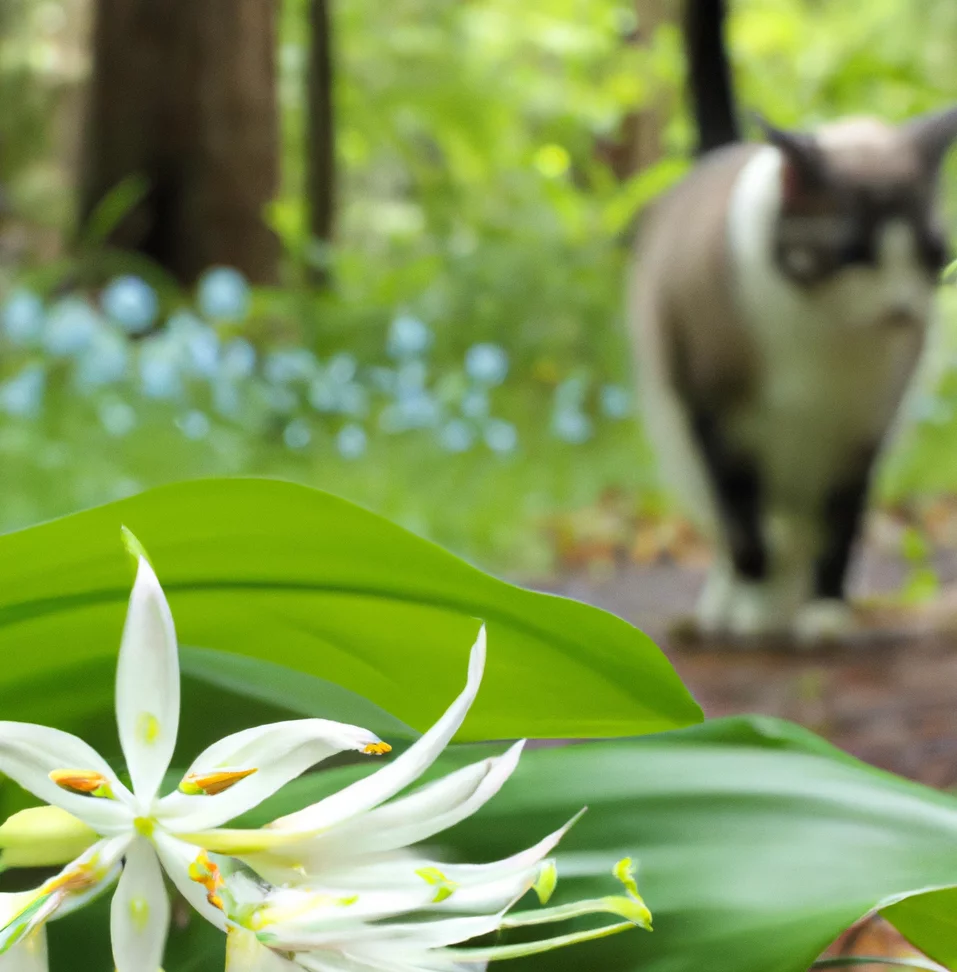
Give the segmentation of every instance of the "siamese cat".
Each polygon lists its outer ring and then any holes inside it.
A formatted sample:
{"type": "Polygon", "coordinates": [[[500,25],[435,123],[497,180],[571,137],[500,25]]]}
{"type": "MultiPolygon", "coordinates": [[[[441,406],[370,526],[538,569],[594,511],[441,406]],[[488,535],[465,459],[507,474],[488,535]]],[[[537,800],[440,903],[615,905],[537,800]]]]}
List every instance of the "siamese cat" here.
{"type": "Polygon", "coordinates": [[[715,559],[696,612],[702,632],[733,635],[779,633],[810,639],[839,634],[852,625],[844,586],[874,467],[921,355],[934,310],[934,293],[948,251],[936,194],[940,162],[957,134],[957,108],[896,127],[875,118],[848,118],[807,133],[784,131],[765,123],[766,144],[733,143],[708,152],[682,184],[657,203],[640,232],[631,309],[645,421],[665,472],[689,512],[714,541],[715,559]]]}

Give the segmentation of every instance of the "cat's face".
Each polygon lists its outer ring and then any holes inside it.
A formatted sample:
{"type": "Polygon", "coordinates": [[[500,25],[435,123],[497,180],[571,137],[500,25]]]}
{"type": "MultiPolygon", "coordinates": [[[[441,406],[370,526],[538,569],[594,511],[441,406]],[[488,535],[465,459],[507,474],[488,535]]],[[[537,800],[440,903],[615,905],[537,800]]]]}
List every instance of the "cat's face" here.
{"type": "Polygon", "coordinates": [[[898,129],[872,119],[852,119],[828,126],[811,136],[769,130],[770,139],[782,150],[782,203],[774,234],[774,257],[780,272],[809,294],[840,306],[850,324],[879,321],[894,324],[922,324],[928,317],[933,289],[949,253],[936,201],[938,167],[947,143],[935,128],[936,141],[928,139],[920,126],[928,120],[898,129]]]}

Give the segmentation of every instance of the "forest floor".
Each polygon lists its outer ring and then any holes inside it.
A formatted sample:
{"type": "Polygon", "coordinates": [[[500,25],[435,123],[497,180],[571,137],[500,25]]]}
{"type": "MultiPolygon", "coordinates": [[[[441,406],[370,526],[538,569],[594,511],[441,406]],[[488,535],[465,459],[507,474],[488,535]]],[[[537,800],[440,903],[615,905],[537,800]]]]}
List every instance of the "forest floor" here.
{"type": "MultiPolygon", "coordinates": [[[[799,722],[865,761],[936,787],[957,787],[957,553],[939,548],[928,555],[926,567],[936,587],[936,597],[921,604],[902,605],[896,597],[914,575],[914,566],[873,536],[856,567],[853,588],[864,607],[866,631],[854,640],[806,651],[776,644],[739,645],[695,643],[677,633],[691,612],[706,571],[707,552],[691,541],[677,555],[673,545],[642,551],[642,558],[597,556],[593,547],[582,557],[571,556],[561,581],[536,586],[598,605],[629,620],[657,640],[709,717],[756,712],[799,722]]],[[[900,956],[915,954],[886,923],[876,920],[857,927],[834,946],[833,954],[900,956]]]]}

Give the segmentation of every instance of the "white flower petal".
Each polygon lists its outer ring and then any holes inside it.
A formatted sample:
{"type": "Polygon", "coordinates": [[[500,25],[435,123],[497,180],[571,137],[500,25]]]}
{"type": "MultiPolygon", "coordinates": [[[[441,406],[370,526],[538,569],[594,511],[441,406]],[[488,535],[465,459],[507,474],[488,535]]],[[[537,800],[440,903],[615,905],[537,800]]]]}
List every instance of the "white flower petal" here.
{"type": "Polygon", "coordinates": [[[152,838],[157,853],[165,871],[180,892],[201,915],[221,930],[225,931],[227,926],[225,914],[208,901],[205,887],[191,878],[189,874],[190,865],[194,863],[202,852],[197,848],[181,841],[157,829],[152,838]]]}
{"type": "Polygon", "coordinates": [[[478,691],[483,673],[486,653],[486,634],[483,626],[471,651],[466,688],[438,721],[405,752],[373,774],[302,810],[274,821],[270,827],[300,830],[306,832],[324,829],[374,807],[395,795],[418,778],[438,757],[460,727],[478,691]]]}
{"type": "Polygon", "coordinates": [[[41,926],[26,939],[13,947],[10,951],[0,955],[0,972],[48,972],[48,962],[46,932],[45,926],[41,926]]]}
{"type": "Polygon", "coordinates": [[[130,806],[132,795],[118,780],[106,761],[93,749],[75,736],[55,729],[24,723],[0,722],[0,770],[39,798],[74,815],[100,834],[109,835],[121,833],[129,829],[133,816],[130,806]],[[89,770],[100,774],[106,779],[116,799],[90,796],[65,790],[51,780],[49,773],[64,769],[89,770]]]}
{"type": "Polygon", "coordinates": [[[116,685],[116,712],[120,740],[141,812],[147,813],[169,764],[176,743],[180,706],[180,679],[176,637],[172,616],[161,587],[149,563],[141,556],[129,604],[118,661],[116,685]]]}
{"type": "Polygon", "coordinates": [[[343,922],[341,927],[310,929],[281,929],[277,926],[269,926],[266,930],[277,935],[276,947],[299,951],[310,951],[323,948],[334,948],[359,953],[367,943],[390,943],[398,946],[425,950],[467,941],[495,931],[501,926],[502,914],[484,916],[447,918],[422,922],[366,924],[359,922],[343,922]]]}
{"type": "Polygon", "coordinates": [[[264,934],[274,933],[284,941],[290,937],[294,940],[299,933],[356,925],[360,923],[404,914],[428,908],[436,890],[421,878],[401,888],[363,891],[357,894],[348,886],[327,886],[324,882],[308,888],[277,889],[272,891],[257,912],[264,934]]]}
{"type": "Polygon", "coordinates": [[[485,966],[470,965],[466,966],[451,960],[444,953],[412,951],[398,954],[392,946],[379,946],[365,950],[360,954],[350,953],[346,955],[337,952],[319,951],[297,955],[296,959],[300,967],[308,972],[480,972],[485,966]]]}
{"type": "Polygon", "coordinates": [[[121,873],[123,856],[131,840],[127,833],[119,836],[103,839],[79,856],[74,861],[62,868],[57,877],[68,874],[81,867],[90,867],[96,875],[97,880],[85,889],[69,894],[57,907],[55,917],[61,917],[83,908],[117,880],[121,873]]]}
{"type": "Polygon", "coordinates": [[[199,756],[187,771],[186,778],[204,778],[218,770],[255,771],[219,793],[190,795],[180,792],[171,793],[160,801],[156,815],[169,831],[187,833],[216,827],[254,807],[316,763],[345,750],[361,751],[381,743],[376,735],[360,727],[321,719],[304,719],[271,724],[238,732],[218,741],[199,756]]]}
{"type": "Polygon", "coordinates": [[[387,851],[415,844],[449,828],[474,813],[498,792],[517,767],[524,743],[518,741],[503,755],[466,768],[395,801],[351,819],[308,840],[305,867],[307,871],[335,861],[360,855],[387,851]]]}
{"type": "Polygon", "coordinates": [[[562,827],[547,836],[531,847],[501,860],[485,864],[453,864],[439,865],[450,880],[462,887],[467,887],[509,879],[531,870],[537,870],[541,862],[550,854],[582,814],[578,814],[562,827]]]}
{"type": "Polygon", "coordinates": [[[137,837],[128,848],[125,865],[111,903],[111,935],[114,961],[118,972],[151,972],[161,967],[169,923],[170,907],[156,851],[144,837],[137,837]]]}
{"type": "Polygon", "coordinates": [[[238,926],[231,926],[228,931],[225,972],[299,972],[300,968],[297,964],[282,957],[258,941],[254,933],[238,926]]]}

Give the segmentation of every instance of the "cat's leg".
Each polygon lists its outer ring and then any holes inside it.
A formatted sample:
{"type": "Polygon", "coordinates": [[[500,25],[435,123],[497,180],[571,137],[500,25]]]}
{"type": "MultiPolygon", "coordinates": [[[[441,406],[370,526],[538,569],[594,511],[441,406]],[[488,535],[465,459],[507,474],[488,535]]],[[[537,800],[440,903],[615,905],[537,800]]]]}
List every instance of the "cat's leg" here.
{"type": "Polygon", "coordinates": [[[853,627],[853,613],[846,599],[846,583],[851,554],[860,530],[866,506],[871,470],[878,451],[872,445],[859,450],[851,466],[829,492],[825,500],[821,518],[822,546],[814,568],[814,599],[802,608],[795,622],[795,633],[799,638],[810,641],[847,634],[853,627]]]}
{"type": "Polygon", "coordinates": [[[811,597],[814,560],[817,549],[814,523],[808,530],[807,518],[794,510],[773,508],[770,496],[765,502],[766,511],[762,519],[763,534],[768,552],[768,565],[764,576],[757,580],[738,577],[731,595],[726,627],[733,633],[755,635],[783,635],[791,630],[797,612],[811,597]]]}
{"type": "Polygon", "coordinates": [[[692,428],[708,473],[719,525],[715,559],[697,608],[699,626],[707,633],[750,634],[787,627],[787,618],[781,618],[780,598],[770,570],[770,557],[763,513],[762,483],[757,461],[747,450],[732,444],[715,412],[702,410],[693,413],[692,428]]]}

